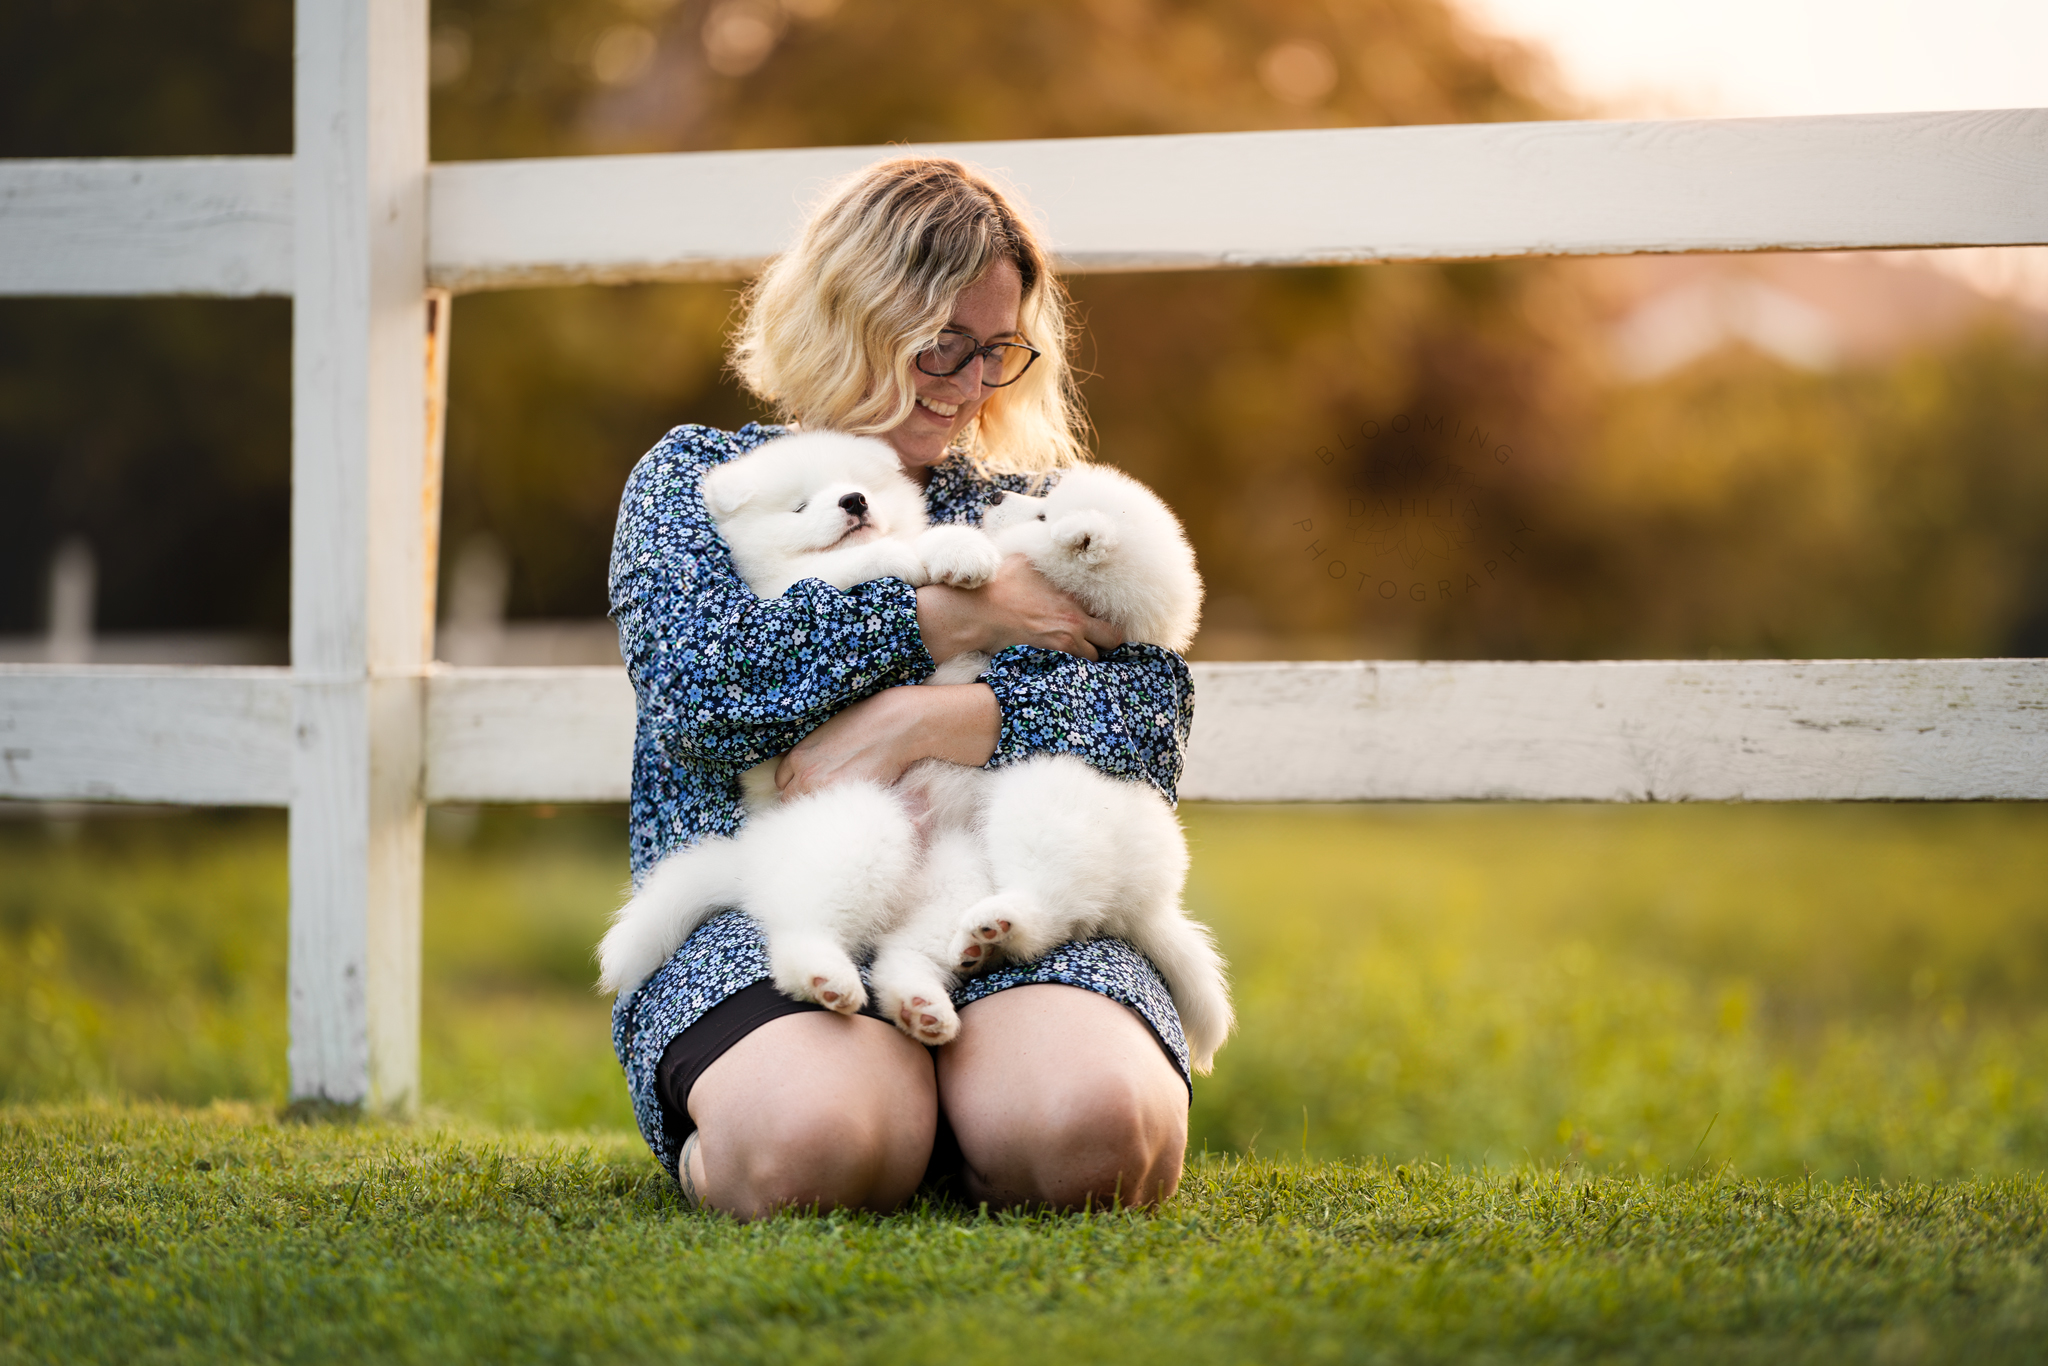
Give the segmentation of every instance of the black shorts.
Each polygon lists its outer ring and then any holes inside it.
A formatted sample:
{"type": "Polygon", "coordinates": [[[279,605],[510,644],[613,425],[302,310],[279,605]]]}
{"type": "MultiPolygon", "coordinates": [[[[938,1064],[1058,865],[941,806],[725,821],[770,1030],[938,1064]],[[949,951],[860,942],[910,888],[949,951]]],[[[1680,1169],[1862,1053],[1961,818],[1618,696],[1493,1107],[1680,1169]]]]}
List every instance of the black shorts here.
{"type": "MultiPolygon", "coordinates": [[[[651,1152],[672,1180],[682,1141],[694,1127],[687,1110],[689,1091],[706,1069],[749,1032],[782,1015],[823,1009],[784,997],[771,984],[765,943],[756,925],[742,913],[728,911],[700,925],[660,969],[614,1002],[613,1047],[625,1072],[636,1120],[651,1152]]],[[[953,994],[956,1009],[1009,988],[1043,983],[1073,986],[1106,996],[1133,1010],[1148,1026],[1185,1082],[1188,1078],[1186,1045],[1169,991],[1153,966],[1121,940],[1105,939],[1062,944],[1034,962],[1006,964],[966,980],[953,994]]]]}

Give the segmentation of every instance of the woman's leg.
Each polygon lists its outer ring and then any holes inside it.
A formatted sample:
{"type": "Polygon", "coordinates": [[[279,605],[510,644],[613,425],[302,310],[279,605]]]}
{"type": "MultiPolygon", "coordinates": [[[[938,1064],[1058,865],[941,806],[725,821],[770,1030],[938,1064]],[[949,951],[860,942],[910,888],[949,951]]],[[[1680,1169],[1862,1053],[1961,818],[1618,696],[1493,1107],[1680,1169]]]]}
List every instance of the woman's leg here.
{"type": "Polygon", "coordinates": [[[995,1205],[1107,1206],[1152,1204],[1172,1194],[1180,1178],[1186,1145],[1188,1104],[1186,1084],[1139,1015],[1116,1001],[1086,989],[1054,984],[1032,984],[999,991],[962,1008],[960,1036],[937,1054],[939,1095],[963,1152],[965,1197],[995,1205]]]}
{"type": "Polygon", "coordinates": [[[689,1177],[704,1204],[748,1220],[787,1206],[858,1207],[887,1212],[901,1204],[917,1188],[932,1151],[937,1110],[934,1070],[927,1051],[892,1027],[874,1018],[811,1011],[774,1018],[744,1036],[706,1068],[689,1090],[688,1109],[700,1132],[689,1177]]]}

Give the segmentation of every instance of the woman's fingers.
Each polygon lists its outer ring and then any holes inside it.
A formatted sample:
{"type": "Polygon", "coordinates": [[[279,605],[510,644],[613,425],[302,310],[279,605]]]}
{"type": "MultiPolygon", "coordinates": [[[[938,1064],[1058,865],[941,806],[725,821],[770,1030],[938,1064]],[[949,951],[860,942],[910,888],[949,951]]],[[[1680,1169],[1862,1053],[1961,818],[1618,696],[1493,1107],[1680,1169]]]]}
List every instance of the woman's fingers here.
{"type": "Polygon", "coordinates": [[[1013,554],[1004,560],[985,594],[1000,642],[998,648],[1013,644],[1027,644],[1072,654],[1091,661],[1099,658],[1099,652],[1122,644],[1122,635],[1114,626],[1089,616],[1074,600],[1047,581],[1023,554],[1013,554]]]}
{"type": "Polygon", "coordinates": [[[900,749],[908,719],[894,690],[888,690],[843,709],[805,736],[778,764],[776,775],[778,789],[785,800],[816,791],[841,781],[865,779],[886,785],[895,782],[906,765],[900,749]]]}
{"type": "Polygon", "coordinates": [[[1086,641],[1098,651],[1106,652],[1116,649],[1125,643],[1123,632],[1111,622],[1092,617],[1084,617],[1086,641]]]}

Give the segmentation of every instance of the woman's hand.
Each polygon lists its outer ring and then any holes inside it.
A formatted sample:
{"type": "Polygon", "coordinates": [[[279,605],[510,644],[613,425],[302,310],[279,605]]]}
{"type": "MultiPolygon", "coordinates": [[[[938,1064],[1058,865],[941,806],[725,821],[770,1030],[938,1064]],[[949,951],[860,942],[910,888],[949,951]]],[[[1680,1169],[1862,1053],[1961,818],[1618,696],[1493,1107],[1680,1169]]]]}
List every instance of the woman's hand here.
{"type": "Polygon", "coordinates": [[[894,784],[911,765],[925,758],[939,758],[968,767],[981,767],[993,754],[1000,734],[1000,713],[993,691],[983,683],[953,685],[893,687],[845,708],[810,733],[782,758],[775,774],[778,789],[785,800],[847,780],[870,780],[886,786],[894,784]]]}
{"type": "Polygon", "coordinates": [[[970,650],[993,654],[1018,643],[1067,653],[1092,661],[1123,643],[1123,635],[1114,625],[1088,615],[1073,599],[1052,586],[1021,553],[1005,557],[993,580],[980,589],[968,590],[934,584],[917,590],[919,626],[925,645],[934,659],[943,661],[970,650]]]}

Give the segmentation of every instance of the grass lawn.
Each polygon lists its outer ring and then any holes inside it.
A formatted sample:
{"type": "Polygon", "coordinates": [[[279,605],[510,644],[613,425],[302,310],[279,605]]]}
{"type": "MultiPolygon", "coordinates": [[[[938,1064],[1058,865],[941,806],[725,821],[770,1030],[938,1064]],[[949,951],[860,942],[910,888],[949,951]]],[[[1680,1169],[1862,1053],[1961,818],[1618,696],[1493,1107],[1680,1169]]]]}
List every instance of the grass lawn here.
{"type": "Polygon", "coordinates": [[[680,1357],[717,1361],[1006,1361],[1485,1360],[2039,1361],[2048,1337],[2048,1181],[2037,1175],[1928,1184],[1591,1174],[1579,1168],[1485,1172],[1429,1165],[1204,1158],[1162,1214],[1012,1218],[928,1206],[893,1217],[785,1217],[752,1227],[682,1211],[631,1140],[518,1135],[480,1127],[282,1126],[265,1107],[68,1106],[16,1108],[4,1113],[5,1230],[0,1247],[0,1352],[32,1360],[563,1360],[680,1357]]]}
{"type": "Polygon", "coordinates": [[[1186,808],[1195,868],[1189,899],[1232,958],[1243,1028],[1197,1091],[1189,1177],[1158,1216],[992,1217],[944,1206],[889,1218],[786,1218],[747,1228],[680,1211],[631,1130],[587,956],[625,872],[615,811],[488,811],[474,824],[437,815],[428,868],[424,1119],[412,1125],[283,1123],[283,825],[265,813],[0,824],[0,1358],[605,1358],[1007,1360],[2048,1360],[2048,808],[1966,807],[1186,808]]]}

